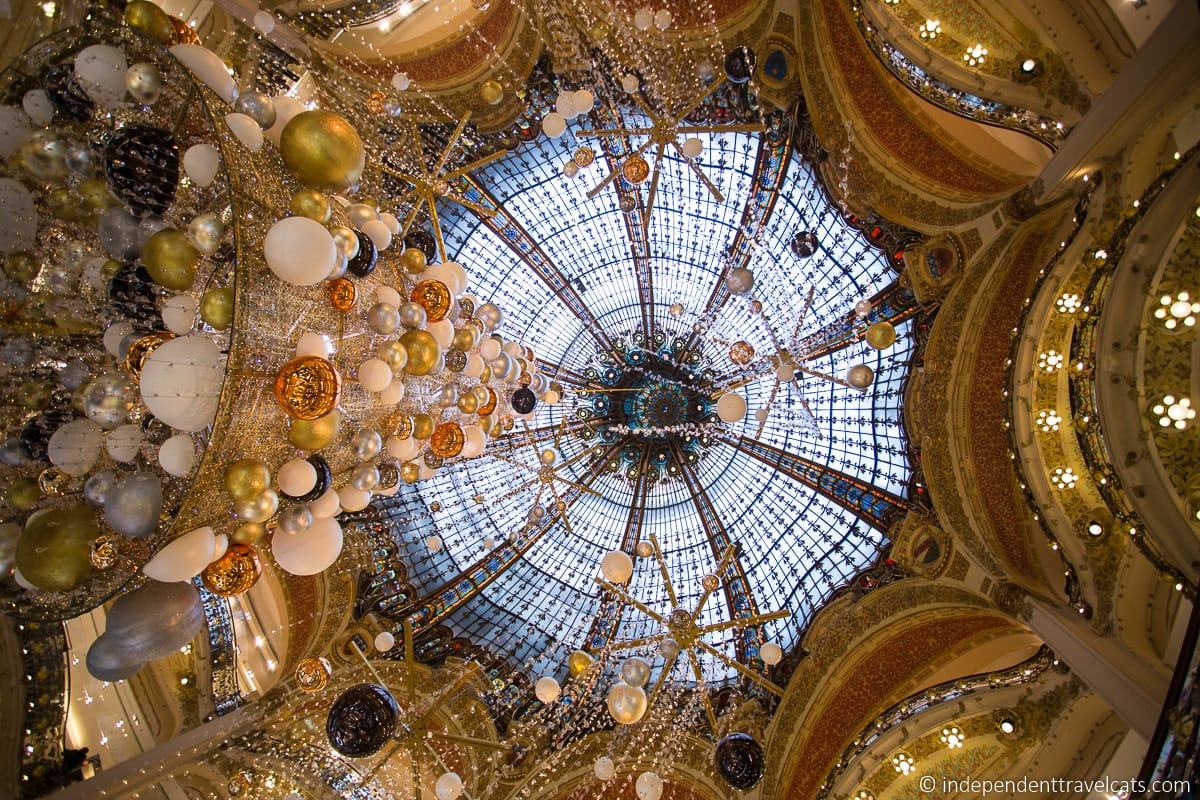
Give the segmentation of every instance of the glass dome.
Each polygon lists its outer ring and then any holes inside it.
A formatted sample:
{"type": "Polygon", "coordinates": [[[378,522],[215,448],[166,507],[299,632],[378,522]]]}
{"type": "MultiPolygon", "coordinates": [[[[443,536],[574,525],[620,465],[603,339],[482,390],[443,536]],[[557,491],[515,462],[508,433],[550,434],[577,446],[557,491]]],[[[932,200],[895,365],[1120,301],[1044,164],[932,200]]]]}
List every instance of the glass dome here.
{"type": "MultiPolygon", "coordinates": [[[[654,559],[636,557],[636,543],[653,533],[660,542],[681,606],[693,607],[728,544],[739,547],[729,578],[702,610],[700,624],[786,608],[789,615],[758,630],[724,631],[710,641],[730,658],[751,659],[766,639],[791,648],[821,602],[878,559],[888,545],[886,528],[904,513],[911,471],[901,417],[902,392],[912,352],[911,319],[915,309],[884,252],[869,242],[827,198],[807,160],[793,151],[786,121],[765,133],[704,134],[698,163],[725,199],[719,202],[676,151],[664,156],[647,238],[640,227],[649,181],[636,186],[620,178],[588,198],[615,160],[594,141],[538,138],[472,176],[460,190],[496,215],[487,218],[448,202],[439,212],[448,250],[471,276],[473,289],[505,309],[500,335],[532,345],[542,370],[563,386],[563,401],[540,405],[482,458],[441,469],[436,479],[403,488],[386,509],[426,616],[536,672],[560,672],[570,650],[652,635],[655,622],[627,607],[617,613],[595,582],[604,553],[621,548],[635,557],[628,593],[664,615],[673,607],[654,559]],[[712,411],[722,390],[737,388],[750,410],[739,423],[720,424],[712,411]],[[867,323],[892,320],[898,341],[884,352],[870,349],[861,338],[867,323]],[[581,143],[600,151],[593,165],[568,178],[562,167],[581,143]],[[754,289],[743,297],[725,291],[725,277],[738,266],[753,270],[754,289]],[[849,367],[869,365],[875,382],[864,392],[845,384],[849,367]],[[776,381],[781,354],[803,367],[792,381],[776,381]],[[425,541],[436,534],[445,546],[432,553],[425,541]],[[854,313],[863,298],[873,302],[869,314],[854,313]],[[539,458],[548,447],[556,460],[549,467],[539,458]]],[[[705,676],[723,681],[734,673],[717,659],[703,654],[705,676]]]]}

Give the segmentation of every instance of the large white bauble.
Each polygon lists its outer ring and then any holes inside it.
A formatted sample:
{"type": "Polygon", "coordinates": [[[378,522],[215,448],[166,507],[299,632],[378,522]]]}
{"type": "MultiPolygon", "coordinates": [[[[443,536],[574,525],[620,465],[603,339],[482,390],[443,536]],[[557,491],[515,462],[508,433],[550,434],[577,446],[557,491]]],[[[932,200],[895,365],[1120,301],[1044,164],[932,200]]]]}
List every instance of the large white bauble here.
{"type": "Polygon", "coordinates": [[[6,159],[13,155],[25,141],[31,131],[31,121],[23,109],[12,105],[0,106],[0,159],[6,159]]]}
{"type": "Polygon", "coordinates": [[[164,323],[170,332],[177,335],[183,335],[189,333],[193,327],[199,303],[191,296],[186,294],[176,294],[163,302],[161,314],[164,323]]]}
{"type": "Polygon", "coordinates": [[[248,115],[240,113],[231,113],[225,116],[225,122],[231,131],[243,146],[253,153],[260,150],[264,142],[264,134],[262,129],[256,121],[248,115]]]}
{"type": "Polygon", "coordinates": [[[359,383],[369,392],[381,392],[389,386],[393,379],[393,372],[386,362],[377,358],[366,359],[359,367],[357,374],[359,383]]]}
{"type": "Polygon", "coordinates": [[[655,772],[643,772],[637,779],[635,785],[635,790],[638,796],[639,800],[659,800],[663,792],[663,781],[655,772]]]}
{"type": "Polygon", "coordinates": [[[110,45],[96,44],[84,48],[76,55],[74,63],[74,75],[80,86],[92,101],[106,108],[114,108],[123,101],[126,91],[125,77],[128,67],[124,53],[119,49],[110,45]]]}
{"type": "Polygon", "coordinates": [[[441,775],[438,779],[435,785],[435,793],[438,800],[456,800],[462,795],[464,787],[461,779],[456,773],[448,772],[441,775]]]}
{"type": "Polygon", "coordinates": [[[339,503],[344,511],[355,512],[363,510],[370,504],[371,498],[371,492],[356,489],[350,486],[345,486],[338,490],[339,503]]]}
{"type": "Polygon", "coordinates": [[[766,642],[759,648],[759,656],[767,666],[776,666],[782,659],[783,655],[783,651],[780,645],[774,642],[766,642]]]}
{"type": "Polygon", "coordinates": [[[187,434],[177,434],[167,439],[159,449],[158,456],[159,462],[165,472],[176,477],[185,477],[191,474],[195,461],[195,446],[191,437],[187,434]]]}
{"type": "Polygon", "coordinates": [[[197,80],[209,87],[226,103],[232,105],[237,97],[236,84],[228,68],[215,53],[199,45],[189,44],[178,44],[169,48],[171,54],[193,73],[197,80]]]}
{"type": "Polygon", "coordinates": [[[589,113],[594,107],[595,101],[594,94],[584,89],[574,92],[573,98],[573,106],[577,115],[589,113]]]}
{"type": "Polygon", "coordinates": [[[452,344],[455,331],[451,322],[447,318],[434,322],[427,323],[426,329],[433,337],[439,346],[444,350],[448,349],[452,344]]]}
{"type": "Polygon", "coordinates": [[[294,97],[287,95],[277,95],[272,99],[276,114],[276,121],[264,132],[267,139],[268,139],[278,146],[282,132],[288,122],[297,115],[310,109],[303,102],[294,97]]]}
{"type": "Polygon", "coordinates": [[[374,642],[375,649],[380,652],[386,652],[392,649],[395,644],[395,637],[391,632],[383,631],[376,635],[374,642]]]}
{"type": "Polygon", "coordinates": [[[308,505],[316,519],[330,518],[335,516],[341,512],[341,508],[338,494],[335,489],[330,488],[320,497],[308,505]]]}
{"type": "Polygon", "coordinates": [[[874,380],[874,372],[867,364],[859,364],[851,367],[847,373],[847,381],[856,389],[864,390],[870,387],[874,380]]]}
{"type": "Polygon", "coordinates": [[[53,120],[55,109],[48,95],[44,89],[33,89],[25,93],[22,100],[22,108],[35,126],[42,127],[48,127],[53,120]]]}
{"type": "Polygon", "coordinates": [[[462,451],[460,455],[465,458],[472,458],[481,455],[486,445],[486,435],[479,425],[471,425],[464,428],[464,437],[465,439],[462,451]]]}
{"type": "Polygon", "coordinates": [[[387,304],[397,308],[405,302],[398,290],[393,287],[386,285],[381,285],[376,288],[376,298],[377,302],[387,304]]]}
{"type": "Polygon", "coordinates": [[[379,393],[379,399],[382,404],[387,405],[394,405],[400,402],[404,398],[406,389],[403,379],[395,378],[379,393]]]}
{"type": "Polygon", "coordinates": [[[416,457],[420,449],[420,442],[413,437],[402,439],[392,436],[387,439],[385,444],[388,454],[399,461],[409,461],[416,457]]]}
{"type": "Polygon", "coordinates": [[[634,724],[642,719],[647,709],[647,697],[644,690],[640,687],[630,686],[622,681],[613,685],[610,689],[607,696],[607,705],[613,719],[622,724],[634,724]]]}
{"type": "Polygon", "coordinates": [[[616,772],[615,764],[611,758],[607,756],[602,756],[597,758],[593,765],[593,771],[596,777],[603,781],[607,781],[611,779],[615,776],[616,772]]]}
{"type": "Polygon", "coordinates": [[[14,178],[0,178],[0,254],[6,255],[20,251],[34,249],[39,218],[31,193],[24,185],[14,178]]]}
{"type": "Polygon", "coordinates": [[[561,688],[557,680],[550,676],[542,676],[535,683],[535,695],[540,702],[547,704],[555,702],[561,694],[561,688]]]}
{"type": "Polygon", "coordinates": [[[296,535],[277,534],[272,537],[271,548],[276,561],[283,570],[291,574],[301,576],[317,574],[332,565],[337,559],[341,552],[343,544],[343,535],[341,527],[336,520],[331,518],[317,517],[311,526],[305,533],[296,535]]]}
{"type": "Polygon", "coordinates": [[[440,536],[433,535],[426,538],[424,543],[429,551],[435,553],[439,552],[444,548],[444,543],[440,536]]]}
{"type": "Polygon", "coordinates": [[[276,475],[276,483],[281,492],[291,497],[301,497],[311,491],[316,485],[318,477],[316,469],[308,460],[296,458],[285,462],[279,469],[276,475]]]}
{"type": "Polygon", "coordinates": [[[328,358],[333,352],[333,345],[326,336],[313,332],[303,333],[297,342],[296,351],[297,356],[316,356],[322,358],[328,358]]]}
{"type": "Polygon", "coordinates": [[[458,296],[466,287],[467,280],[465,270],[457,262],[445,262],[432,265],[419,276],[419,280],[437,280],[445,284],[453,296],[458,296]]]}
{"type": "Polygon", "coordinates": [[[621,667],[621,675],[623,680],[631,686],[644,687],[648,681],[651,673],[651,666],[644,660],[637,657],[632,657],[625,660],[621,667]]]}
{"type": "Polygon", "coordinates": [[[219,559],[228,551],[229,539],[226,534],[219,534],[215,536],[215,543],[213,555],[213,560],[219,559]]]}
{"type": "Polygon", "coordinates": [[[275,275],[287,283],[298,286],[312,286],[324,280],[336,262],[338,255],[337,246],[327,228],[315,220],[300,216],[292,216],[280,220],[271,227],[264,240],[264,252],[268,266],[275,275]]]}
{"type": "Polygon", "coordinates": [[[499,339],[493,338],[487,338],[482,341],[480,345],[480,355],[485,361],[489,362],[493,361],[499,356],[502,351],[503,345],[499,339]]]}
{"type": "Polygon", "coordinates": [[[566,119],[564,115],[556,111],[547,113],[543,118],[542,123],[543,132],[550,138],[556,139],[562,136],[566,129],[566,119]]]}
{"type": "Polygon", "coordinates": [[[470,353],[468,357],[466,365],[462,373],[468,377],[478,378],[482,373],[485,363],[481,355],[477,353],[470,353]]]}
{"type": "Polygon", "coordinates": [[[669,9],[663,8],[654,13],[654,24],[657,29],[661,31],[665,31],[670,27],[673,20],[673,16],[669,9]]]}
{"type": "Polygon", "coordinates": [[[164,342],[147,358],[142,370],[140,385],[142,398],[149,411],[166,424],[178,430],[191,433],[201,430],[211,424],[216,414],[224,371],[224,360],[214,341],[202,336],[190,335],[175,338],[164,342]]]}
{"type": "Polygon", "coordinates": [[[145,438],[141,428],[135,424],[125,424],[114,429],[106,436],[105,443],[106,450],[113,459],[122,463],[130,463],[135,459],[145,438]]]}
{"type": "Polygon", "coordinates": [[[205,526],[191,531],[172,541],[154,555],[142,568],[143,573],[153,579],[164,583],[187,581],[196,576],[217,557],[217,542],[212,528],[205,526]]]}
{"type": "Polygon", "coordinates": [[[379,219],[385,224],[392,235],[398,235],[401,230],[401,223],[395,215],[389,212],[380,212],[379,219]]]}
{"type": "Polygon", "coordinates": [[[601,570],[605,578],[611,583],[622,584],[629,580],[633,572],[633,563],[629,554],[621,550],[614,550],[607,553],[603,558],[601,564],[601,570]]]}
{"type": "Polygon", "coordinates": [[[747,403],[745,398],[739,394],[732,392],[728,392],[720,397],[717,402],[717,412],[720,419],[725,422],[730,423],[739,421],[745,417],[747,409],[747,403]]]}
{"type": "Polygon", "coordinates": [[[378,251],[384,251],[388,249],[392,241],[392,233],[388,226],[380,220],[377,219],[366,222],[362,227],[362,232],[368,236],[375,245],[378,251]]]}
{"type": "Polygon", "coordinates": [[[77,477],[87,474],[98,458],[103,442],[103,430],[91,420],[79,419],[67,423],[57,429],[48,442],[47,451],[50,462],[69,475],[77,477]]]}
{"type": "Polygon", "coordinates": [[[402,72],[398,72],[393,75],[391,80],[393,87],[399,91],[407,91],[411,85],[411,80],[407,73],[402,72]]]}
{"type": "Polygon", "coordinates": [[[120,343],[126,336],[133,332],[132,322],[122,321],[113,324],[108,327],[103,334],[102,341],[105,348],[111,355],[116,356],[119,352],[120,343]]]}
{"type": "Polygon", "coordinates": [[[205,143],[199,143],[190,147],[185,151],[182,161],[183,168],[188,177],[199,187],[209,187],[215,179],[220,167],[221,159],[220,152],[212,145],[205,143]]]}

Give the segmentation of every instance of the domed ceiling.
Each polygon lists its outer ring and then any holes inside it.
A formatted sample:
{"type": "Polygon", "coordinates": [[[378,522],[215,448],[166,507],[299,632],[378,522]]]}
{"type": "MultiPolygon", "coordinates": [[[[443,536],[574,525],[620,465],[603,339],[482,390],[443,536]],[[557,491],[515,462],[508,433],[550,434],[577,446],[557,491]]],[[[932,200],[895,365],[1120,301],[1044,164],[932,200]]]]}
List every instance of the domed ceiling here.
{"type": "MultiPolygon", "coordinates": [[[[663,155],[646,237],[643,227],[652,180],[634,184],[621,177],[589,196],[619,159],[610,149],[579,170],[563,165],[587,162],[592,145],[574,124],[562,139],[539,138],[471,176],[458,188],[494,216],[447,203],[440,220],[453,259],[471,265],[473,289],[504,308],[503,335],[532,345],[543,372],[560,385],[560,403],[540,403],[528,422],[517,420],[491,458],[442,467],[438,480],[406,488],[384,503],[419,603],[407,610],[423,626],[439,622],[537,673],[555,673],[577,647],[597,653],[609,644],[660,634],[660,624],[634,608],[614,609],[594,580],[606,552],[623,549],[636,563],[627,591],[659,614],[696,605],[729,544],[737,548],[723,587],[696,618],[702,626],[783,609],[786,614],[760,628],[721,630],[711,641],[726,657],[753,660],[765,640],[791,648],[819,605],[887,552],[887,527],[906,509],[911,469],[901,416],[902,392],[913,352],[912,302],[888,257],[826,195],[809,160],[793,148],[794,117],[776,111],[765,116],[763,131],[697,133],[699,172],[669,148],[663,155]],[[898,342],[883,351],[871,348],[862,337],[871,322],[894,321],[898,342]],[[737,388],[751,412],[732,424],[720,421],[720,395],[737,388]],[[644,548],[656,536],[678,596],[670,598],[655,559],[644,548]],[[847,374],[864,364],[875,378],[864,391],[848,384],[847,374]],[[754,288],[742,295],[729,292],[744,268],[752,271],[754,288]],[[700,174],[724,197],[718,202],[700,174]]],[[[707,651],[700,655],[706,680],[732,678],[731,667],[707,651]]],[[[645,118],[627,108],[618,127],[636,128],[645,118]]],[[[647,138],[634,134],[612,147],[637,149],[647,138]]],[[[673,677],[690,681],[693,674],[681,668],[673,677]]]]}

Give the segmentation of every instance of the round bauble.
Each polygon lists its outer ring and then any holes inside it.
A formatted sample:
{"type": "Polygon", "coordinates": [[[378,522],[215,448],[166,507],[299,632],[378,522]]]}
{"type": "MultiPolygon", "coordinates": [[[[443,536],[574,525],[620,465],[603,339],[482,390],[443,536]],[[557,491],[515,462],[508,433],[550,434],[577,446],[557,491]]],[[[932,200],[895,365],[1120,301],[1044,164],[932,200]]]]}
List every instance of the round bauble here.
{"type": "Polygon", "coordinates": [[[299,113],[288,122],[280,137],[280,152],[285,163],[296,177],[311,188],[333,191],[343,191],[359,181],[365,165],[365,148],[356,130],[346,119],[330,111],[317,109],[299,113]]]}
{"type": "Polygon", "coordinates": [[[152,235],[146,242],[141,253],[141,259],[155,283],[166,288],[176,290],[190,289],[195,279],[195,268],[199,258],[199,253],[183,231],[166,228],[152,235]]]}
{"type": "Polygon", "coordinates": [[[643,688],[628,685],[622,681],[612,686],[608,692],[607,705],[611,715],[615,721],[621,724],[632,724],[640,721],[646,712],[648,700],[643,688]]]}
{"type": "Polygon", "coordinates": [[[338,249],[330,233],[324,226],[312,219],[297,216],[283,219],[275,223],[267,233],[263,244],[267,265],[276,276],[287,283],[298,286],[309,286],[319,283],[327,277],[337,261],[338,249]]]}
{"type": "Polygon", "coordinates": [[[890,323],[885,321],[881,321],[873,324],[868,327],[865,335],[865,340],[870,347],[876,350],[883,350],[888,348],[896,341],[897,333],[894,326],[890,323]]]}
{"type": "Polygon", "coordinates": [[[543,676],[536,681],[534,688],[537,699],[543,703],[547,704],[555,702],[561,694],[561,688],[557,680],[550,676],[543,676]]]}
{"type": "Polygon", "coordinates": [[[663,794],[664,783],[660,777],[654,772],[643,772],[637,778],[635,784],[635,790],[639,800],[659,800],[663,794]]]}
{"type": "Polygon", "coordinates": [[[224,374],[223,358],[215,343],[206,337],[192,335],[174,338],[159,345],[144,362],[140,378],[140,388],[143,401],[149,410],[165,424],[184,432],[196,432],[210,425],[217,411],[221,384],[224,374]]]}
{"type": "Polygon", "coordinates": [[[191,437],[186,434],[178,434],[169,438],[160,446],[158,454],[159,462],[165,472],[176,477],[186,477],[190,475],[195,463],[195,446],[191,437]]]}
{"type": "Polygon", "coordinates": [[[220,152],[210,144],[204,143],[192,145],[184,154],[182,164],[186,174],[196,185],[203,188],[212,185],[220,168],[221,162],[220,152]]]}
{"type": "Polygon", "coordinates": [[[715,767],[724,780],[733,788],[742,791],[752,788],[760,781],[764,773],[765,761],[763,748],[753,737],[746,733],[736,732],[725,736],[717,744],[714,755],[715,767]]]}
{"type": "Polygon", "coordinates": [[[92,509],[85,505],[51,509],[31,516],[17,544],[15,566],[30,583],[45,591],[67,591],[81,584],[91,574],[90,543],[100,534],[92,509]]]}
{"type": "Polygon", "coordinates": [[[375,754],[393,737],[400,709],[395,700],[385,687],[373,684],[359,684],[348,689],[338,696],[330,708],[326,723],[326,734],[331,747],[340,754],[352,758],[361,758],[375,754]]]}
{"type": "Polygon", "coordinates": [[[225,116],[226,125],[243,146],[252,153],[256,153],[262,148],[264,141],[264,135],[262,127],[250,116],[240,113],[232,113],[225,116]]]}
{"type": "Polygon", "coordinates": [[[276,561],[284,571],[301,576],[317,574],[332,565],[341,553],[343,542],[342,528],[334,518],[320,516],[325,512],[314,503],[310,508],[314,516],[313,524],[305,533],[294,536],[276,534],[272,537],[271,548],[276,561]]]}
{"type": "Polygon", "coordinates": [[[200,319],[216,330],[221,331],[228,329],[233,322],[234,314],[234,290],[228,287],[210,289],[203,294],[199,306],[200,319]]]}

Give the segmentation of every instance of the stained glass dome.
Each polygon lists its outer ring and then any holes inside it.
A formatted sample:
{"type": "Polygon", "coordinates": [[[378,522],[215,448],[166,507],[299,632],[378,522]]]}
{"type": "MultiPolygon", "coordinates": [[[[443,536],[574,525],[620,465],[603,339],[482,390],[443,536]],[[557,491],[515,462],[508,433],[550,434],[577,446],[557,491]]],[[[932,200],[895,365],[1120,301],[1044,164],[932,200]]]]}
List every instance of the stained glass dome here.
{"type": "MultiPolygon", "coordinates": [[[[588,198],[616,159],[610,150],[571,178],[562,169],[581,142],[540,138],[476,173],[460,189],[494,217],[448,203],[441,220],[449,253],[471,271],[473,288],[506,309],[501,334],[533,345],[541,368],[564,389],[559,404],[540,403],[528,422],[517,421],[491,456],[439,470],[439,480],[407,486],[383,505],[421,605],[421,621],[440,623],[536,672],[560,669],[570,651],[654,634],[652,621],[607,603],[595,580],[604,553],[622,549],[635,557],[629,593],[664,615],[675,605],[693,608],[727,546],[738,548],[727,582],[698,617],[702,625],[783,608],[789,614],[759,630],[727,630],[714,644],[731,658],[751,659],[765,639],[791,649],[818,607],[888,549],[887,529],[907,508],[911,469],[901,417],[902,392],[910,367],[914,306],[887,254],[825,195],[811,162],[795,147],[790,116],[775,114],[764,131],[703,135],[698,163],[725,200],[719,203],[680,153],[666,152],[646,238],[641,225],[648,189],[620,178],[588,198]],[[670,600],[654,559],[637,557],[636,545],[652,533],[660,543],[678,598],[670,600]],[[868,348],[861,334],[879,319],[894,323],[899,341],[884,352],[868,348]],[[720,395],[736,388],[750,411],[737,423],[720,423],[715,408],[720,395]],[[728,292],[726,277],[740,267],[753,271],[755,288],[745,296],[728,292]],[[850,367],[868,365],[875,379],[864,392],[845,382],[850,367]],[[777,370],[784,363],[800,366],[791,380],[777,370]]],[[[733,671],[704,653],[706,676],[728,679],[733,671]]]]}

